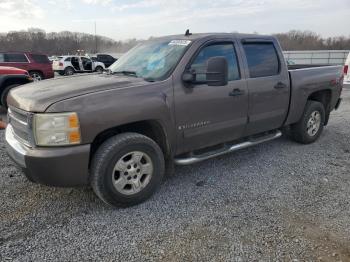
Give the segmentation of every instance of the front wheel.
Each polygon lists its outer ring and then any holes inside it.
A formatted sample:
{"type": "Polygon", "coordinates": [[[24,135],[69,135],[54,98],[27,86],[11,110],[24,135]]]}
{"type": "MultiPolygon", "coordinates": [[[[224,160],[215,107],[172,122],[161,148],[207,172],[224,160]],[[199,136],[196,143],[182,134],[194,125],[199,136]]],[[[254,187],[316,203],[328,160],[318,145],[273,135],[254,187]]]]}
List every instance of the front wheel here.
{"type": "Polygon", "coordinates": [[[164,156],[159,146],[154,141],[147,137],[136,133],[124,133],[113,137],[104,142],[99,148],[95,154],[92,160],[91,176],[90,180],[92,188],[98,197],[106,203],[113,206],[119,206],[123,207],[130,206],[141,203],[150,197],[160,185],[164,174],[164,156]]]}
{"type": "Polygon", "coordinates": [[[324,127],[325,119],[325,110],[323,104],[319,102],[311,100],[307,102],[302,118],[295,124],[291,127],[291,135],[294,140],[300,143],[307,144],[312,143],[318,139],[322,132],[324,127]]]}

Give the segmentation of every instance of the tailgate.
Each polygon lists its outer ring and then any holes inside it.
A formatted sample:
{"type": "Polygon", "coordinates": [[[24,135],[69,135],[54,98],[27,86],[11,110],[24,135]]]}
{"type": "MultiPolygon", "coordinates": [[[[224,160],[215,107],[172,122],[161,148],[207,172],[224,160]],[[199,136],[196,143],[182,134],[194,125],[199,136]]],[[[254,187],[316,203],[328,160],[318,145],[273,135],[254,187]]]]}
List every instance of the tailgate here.
{"type": "Polygon", "coordinates": [[[52,66],[53,70],[58,70],[62,69],[62,66],[59,66],[60,61],[53,61],[52,66]]]}

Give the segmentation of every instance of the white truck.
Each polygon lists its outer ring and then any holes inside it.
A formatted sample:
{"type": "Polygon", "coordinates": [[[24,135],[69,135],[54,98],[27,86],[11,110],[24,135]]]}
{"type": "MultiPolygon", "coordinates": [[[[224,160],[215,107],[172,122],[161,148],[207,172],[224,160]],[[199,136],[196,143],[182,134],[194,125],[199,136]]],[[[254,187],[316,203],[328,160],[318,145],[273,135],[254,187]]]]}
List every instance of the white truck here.
{"type": "Polygon", "coordinates": [[[63,56],[60,60],[54,61],[52,62],[53,71],[58,73],[61,75],[72,75],[76,73],[94,72],[98,72],[102,73],[106,66],[102,63],[97,61],[93,61],[91,58],[83,56],[63,56]]]}

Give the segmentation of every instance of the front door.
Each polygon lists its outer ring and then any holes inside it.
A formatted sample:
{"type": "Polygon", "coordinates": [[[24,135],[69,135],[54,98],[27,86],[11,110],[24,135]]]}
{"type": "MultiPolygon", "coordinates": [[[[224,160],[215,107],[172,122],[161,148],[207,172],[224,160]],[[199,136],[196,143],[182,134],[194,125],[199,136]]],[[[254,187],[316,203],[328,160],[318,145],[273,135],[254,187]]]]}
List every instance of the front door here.
{"type": "Polygon", "coordinates": [[[214,145],[241,137],[247,124],[248,96],[246,82],[241,76],[237,57],[233,41],[220,41],[204,45],[200,49],[193,57],[186,70],[196,71],[196,82],[203,82],[203,84],[192,84],[188,85],[180,81],[175,86],[175,111],[177,126],[178,148],[178,153],[182,153],[209,146],[214,145]],[[222,56],[227,59],[229,71],[228,77],[229,83],[225,86],[209,86],[205,84],[206,76],[204,73],[208,58],[217,56],[222,56]]]}
{"type": "Polygon", "coordinates": [[[81,59],[83,71],[91,72],[93,68],[92,67],[92,60],[88,58],[84,57],[81,57],[81,59]]]}

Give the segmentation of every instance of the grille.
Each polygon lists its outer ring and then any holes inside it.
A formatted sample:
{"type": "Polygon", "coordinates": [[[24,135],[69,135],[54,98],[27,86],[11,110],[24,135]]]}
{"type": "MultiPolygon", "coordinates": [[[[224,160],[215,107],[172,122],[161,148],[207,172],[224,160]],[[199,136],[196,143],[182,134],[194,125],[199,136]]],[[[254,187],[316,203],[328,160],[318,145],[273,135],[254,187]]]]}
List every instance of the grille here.
{"type": "Polygon", "coordinates": [[[30,126],[31,124],[31,113],[12,107],[11,106],[8,110],[8,120],[11,125],[13,129],[14,134],[17,139],[24,144],[29,147],[31,147],[32,135],[30,126]]]}

